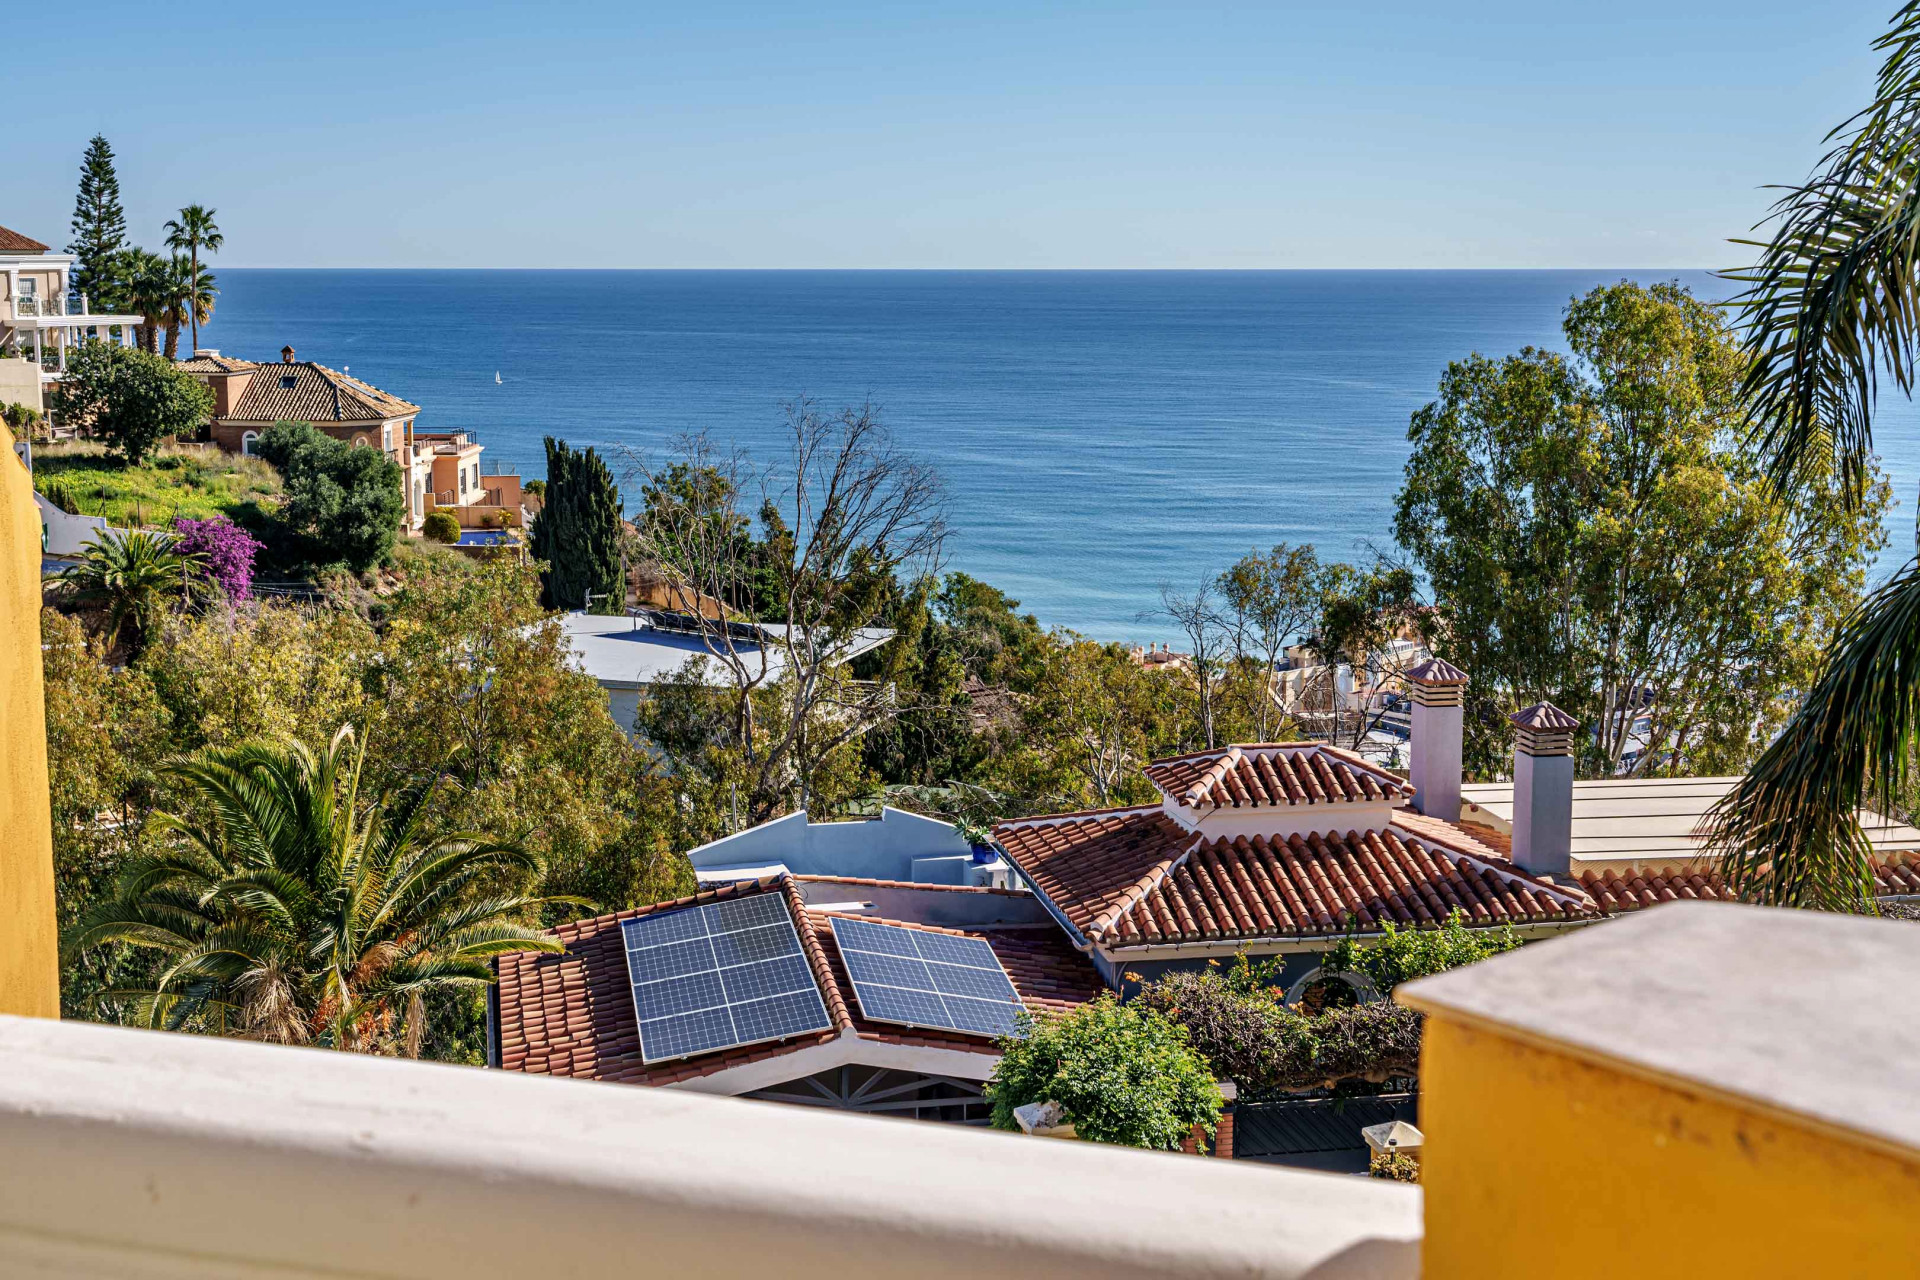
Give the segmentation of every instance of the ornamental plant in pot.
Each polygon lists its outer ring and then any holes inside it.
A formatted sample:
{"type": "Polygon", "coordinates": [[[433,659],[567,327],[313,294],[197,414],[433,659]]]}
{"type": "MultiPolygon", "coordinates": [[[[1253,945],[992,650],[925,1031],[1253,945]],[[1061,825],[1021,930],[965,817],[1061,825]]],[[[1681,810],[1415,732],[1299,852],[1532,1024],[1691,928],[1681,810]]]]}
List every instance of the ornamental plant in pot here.
{"type": "Polygon", "coordinates": [[[985,864],[994,861],[998,855],[992,843],[992,833],[985,825],[963,818],[953,822],[955,832],[970,843],[973,859],[976,864],[985,864]]]}

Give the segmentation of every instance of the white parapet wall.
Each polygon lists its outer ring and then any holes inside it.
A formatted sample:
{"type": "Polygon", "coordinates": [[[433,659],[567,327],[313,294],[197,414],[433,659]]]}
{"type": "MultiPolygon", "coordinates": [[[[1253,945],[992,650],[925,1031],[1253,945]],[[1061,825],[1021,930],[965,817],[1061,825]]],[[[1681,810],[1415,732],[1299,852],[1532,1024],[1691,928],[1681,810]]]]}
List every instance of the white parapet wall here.
{"type": "Polygon", "coordinates": [[[562,1080],[74,1023],[0,1017],[0,1274],[57,1277],[514,1277],[950,1277],[1414,1277],[1419,1271],[1420,1191],[1381,1182],[627,1086],[562,1080]]]}

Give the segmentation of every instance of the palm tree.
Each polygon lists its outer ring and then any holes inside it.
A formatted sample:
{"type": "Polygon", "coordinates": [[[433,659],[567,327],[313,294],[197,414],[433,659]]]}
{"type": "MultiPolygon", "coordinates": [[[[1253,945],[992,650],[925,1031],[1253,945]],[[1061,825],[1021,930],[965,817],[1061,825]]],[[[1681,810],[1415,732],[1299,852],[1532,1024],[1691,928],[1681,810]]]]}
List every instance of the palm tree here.
{"type": "Polygon", "coordinates": [[[176,1030],[189,1024],[246,1038],[363,1051],[395,1049],[417,1057],[429,993],[490,981],[489,957],[506,951],[559,950],[558,942],[517,921],[543,901],[497,887],[534,867],[523,848],[471,832],[436,832],[429,817],[440,778],[424,776],[374,796],[361,794],[366,750],[345,724],[320,752],[292,739],[205,748],[165,771],[188,797],[185,814],[158,814],[158,828],[169,847],[133,862],[119,881],[116,896],[87,910],[62,939],[69,951],[115,941],[158,951],[161,961],[151,986],[108,992],[102,998],[129,1002],[147,1024],[176,1030]]]}
{"type": "Polygon", "coordinates": [[[143,317],[137,335],[140,347],[150,352],[158,353],[158,335],[169,307],[168,260],[143,249],[135,248],[127,251],[124,270],[127,281],[129,305],[143,317]]]}
{"type": "MultiPolygon", "coordinates": [[[[1760,250],[1757,266],[1729,276],[1747,286],[1737,300],[1752,360],[1746,380],[1754,437],[1776,485],[1788,491],[1831,469],[1843,477],[1846,500],[1857,504],[1867,484],[1872,452],[1872,415],[1882,370],[1909,396],[1914,388],[1920,310],[1920,0],[1904,5],[1875,47],[1885,54],[1874,103],[1828,135],[1829,151],[1807,183],[1788,189],[1772,210],[1770,239],[1744,242],[1760,250]]],[[[1871,851],[1855,814],[1865,800],[1899,794],[1906,782],[1920,721],[1920,563],[1912,562],[1866,601],[1838,631],[1822,673],[1793,718],[1711,817],[1709,835],[1732,887],[1754,901],[1842,910],[1874,910],[1871,851]]]]}
{"type": "Polygon", "coordinates": [[[79,562],[60,572],[56,578],[83,601],[104,608],[108,622],[107,641],[111,647],[126,634],[131,652],[137,656],[151,636],[170,600],[186,593],[190,568],[199,562],[197,556],[178,551],[173,535],[136,529],[124,531],[107,528],[87,545],[79,562]]]}
{"type": "MultiPolygon", "coordinates": [[[[210,254],[216,253],[223,247],[224,237],[214,220],[215,210],[194,204],[182,208],[178,219],[168,221],[165,225],[167,247],[177,252],[183,251],[188,255],[191,266],[190,276],[197,281],[200,276],[200,255],[203,250],[210,254]]],[[[195,311],[192,332],[193,349],[198,349],[198,324],[206,321],[212,309],[209,300],[206,315],[195,311]]],[[[210,275],[207,279],[210,286],[212,279],[210,275]]]]}
{"type": "Polygon", "coordinates": [[[177,358],[177,341],[181,328],[192,324],[197,332],[197,324],[210,318],[217,295],[213,274],[205,268],[194,266],[184,254],[175,253],[164,264],[160,279],[162,310],[158,316],[166,331],[164,354],[169,360],[177,358]]]}

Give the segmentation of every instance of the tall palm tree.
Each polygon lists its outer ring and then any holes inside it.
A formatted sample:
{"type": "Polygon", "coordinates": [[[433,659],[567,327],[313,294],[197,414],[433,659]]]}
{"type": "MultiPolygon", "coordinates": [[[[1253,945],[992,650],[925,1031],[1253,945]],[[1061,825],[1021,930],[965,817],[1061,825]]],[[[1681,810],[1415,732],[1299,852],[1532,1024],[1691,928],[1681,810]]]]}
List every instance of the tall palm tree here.
{"type": "MultiPolygon", "coordinates": [[[[1873,103],[1828,135],[1829,150],[1808,182],[1786,190],[1769,217],[1770,239],[1744,242],[1760,250],[1755,267],[1728,275],[1746,286],[1738,301],[1752,359],[1746,381],[1756,443],[1777,486],[1788,490],[1831,468],[1845,480],[1846,500],[1858,503],[1870,475],[1873,409],[1883,371],[1909,396],[1914,388],[1920,308],[1920,0],[1903,5],[1875,47],[1885,55],[1873,103]]],[[[1905,786],[1920,724],[1920,563],[1912,562],[1869,598],[1838,631],[1821,675],[1788,725],[1711,816],[1709,833],[1730,883],[1749,899],[1775,904],[1872,911],[1871,850],[1855,815],[1869,797],[1896,795],[1905,786]]]]}
{"type": "Polygon", "coordinates": [[[163,354],[170,360],[177,358],[178,337],[181,328],[191,325],[197,330],[197,324],[210,318],[217,295],[214,275],[207,268],[194,266],[184,254],[174,253],[165,263],[161,277],[162,309],[159,317],[166,333],[163,354]]]}
{"type": "MultiPolygon", "coordinates": [[[[216,210],[195,204],[182,208],[178,218],[165,223],[167,248],[186,253],[191,264],[191,276],[197,280],[200,274],[200,255],[203,250],[210,254],[216,253],[223,247],[224,237],[214,220],[216,210]]],[[[198,324],[209,318],[196,312],[193,320],[192,347],[198,349],[198,324]]],[[[210,315],[210,301],[207,310],[210,315]]]]}
{"type": "Polygon", "coordinates": [[[177,1029],[189,1025],[254,1039],[364,1051],[395,1049],[417,1057],[426,1021],[425,999],[432,992],[490,982],[489,956],[508,951],[560,949],[558,942],[517,921],[542,902],[498,887],[534,867],[523,848],[475,833],[435,831],[430,815],[439,777],[417,778],[377,795],[362,794],[366,748],[345,724],[319,752],[298,741],[259,741],[199,751],[166,771],[189,799],[183,813],[157,815],[164,848],[129,865],[113,898],[87,910],[62,939],[69,951],[115,941],[153,950],[161,957],[152,985],[106,993],[105,999],[128,1001],[149,1025],[177,1029]]]}
{"type": "Polygon", "coordinates": [[[142,316],[142,322],[137,331],[138,344],[147,352],[158,353],[158,336],[168,310],[170,285],[168,260],[144,249],[135,248],[126,251],[123,272],[127,282],[128,304],[142,316]]]}
{"type": "Polygon", "coordinates": [[[124,531],[107,528],[87,545],[79,561],[55,576],[82,601],[104,609],[108,622],[107,641],[110,646],[125,638],[135,656],[144,648],[170,601],[186,593],[190,569],[199,562],[197,556],[179,551],[173,535],[137,529],[124,531]]]}

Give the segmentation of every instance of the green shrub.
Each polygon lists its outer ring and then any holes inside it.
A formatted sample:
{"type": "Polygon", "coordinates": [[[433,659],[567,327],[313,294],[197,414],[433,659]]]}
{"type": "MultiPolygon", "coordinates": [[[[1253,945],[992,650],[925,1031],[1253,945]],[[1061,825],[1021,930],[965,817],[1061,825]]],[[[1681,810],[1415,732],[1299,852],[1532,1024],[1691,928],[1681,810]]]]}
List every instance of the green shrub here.
{"type": "Polygon", "coordinates": [[[1385,924],[1382,939],[1365,944],[1348,935],[1322,959],[1322,969],[1327,974],[1352,973],[1366,977],[1384,997],[1400,984],[1485,959],[1520,946],[1521,942],[1510,926],[1495,930],[1467,928],[1462,911],[1456,909],[1439,928],[1398,929],[1391,921],[1385,924]]]}
{"type": "Polygon", "coordinates": [[[1002,1041],[1003,1056],[987,1086],[994,1128],[1018,1131],[1015,1109],[1033,1102],[1059,1102],[1080,1137],[1090,1140],[1160,1150],[1177,1150],[1197,1123],[1212,1135],[1222,1105],[1212,1071],[1190,1044],[1185,1030],[1153,1011],[1119,1003],[1107,994],[1063,1017],[1028,1022],[1026,1038],[1002,1041]]]}
{"type": "Polygon", "coordinates": [[[1417,1074],[1422,1030],[1421,1015],[1392,1003],[1378,1002],[1332,1009],[1311,1018],[1285,1005],[1267,988],[1240,991],[1218,972],[1172,973],[1145,985],[1132,1004],[1178,1023],[1217,1077],[1235,1080],[1248,1100],[1335,1086],[1346,1081],[1382,1082],[1417,1074]]]}
{"type": "Polygon", "coordinates": [[[445,544],[457,544],[461,531],[460,524],[454,515],[446,511],[436,510],[426,515],[422,528],[422,535],[428,539],[445,544]]]}
{"type": "Polygon", "coordinates": [[[405,512],[399,468],[378,449],[351,446],[319,432],[310,423],[278,422],[259,439],[258,453],[283,474],[287,500],[279,516],[310,566],[323,567],[343,564],[357,574],[390,560],[395,536],[405,512]]]}
{"type": "Polygon", "coordinates": [[[134,466],[145,460],[165,437],[195,433],[207,420],[213,409],[213,392],[162,356],[100,340],[89,340],[70,354],[66,376],[54,387],[50,407],[65,420],[80,420],[121,459],[134,466]]]}

